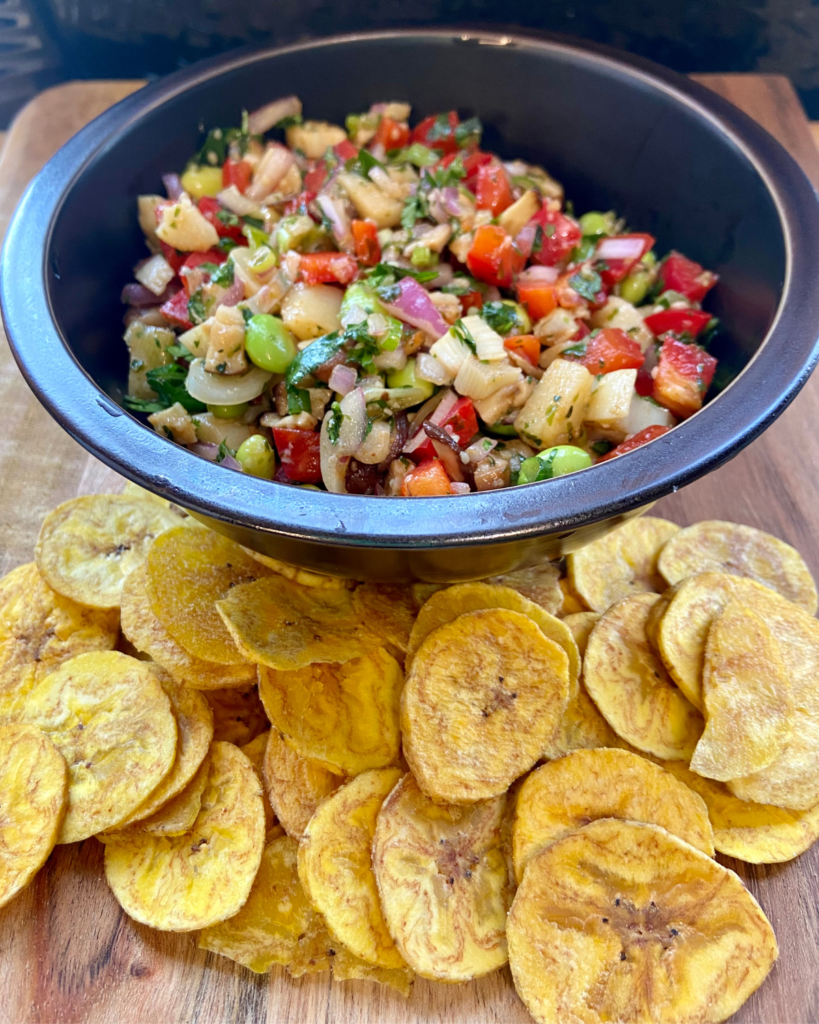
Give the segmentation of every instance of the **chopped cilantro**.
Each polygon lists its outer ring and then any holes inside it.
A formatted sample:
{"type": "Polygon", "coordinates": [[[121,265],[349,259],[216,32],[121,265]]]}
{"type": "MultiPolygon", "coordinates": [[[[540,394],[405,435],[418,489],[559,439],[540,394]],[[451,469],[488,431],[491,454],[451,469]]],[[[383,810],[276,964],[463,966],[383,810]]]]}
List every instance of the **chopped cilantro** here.
{"type": "Polygon", "coordinates": [[[175,343],[164,350],[175,359],[185,358],[190,360],[191,356],[190,351],[183,344],[175,343]]]}
{"type": "Polygon", "coordinates": [[[469,330],[460,318],[459,318],[451,328],[452,333],[462,342],[468,346],[473,353],[476,353],[476,343],[469,330]]]}
{"type": "Polygon", "coordinates": [[[476,117],[471,117],[456,126],[454,132],[456,141],[459,147],[463,148],[473,144],[476,145],[480,144],[483,128],[482,122],[476,117]]]}
{"type": "Polygon", "coordinates": [[[586,356],[588,347],[586,338],[562,350],[561,355],[568,355],[575,356],[579,358],[586,356]]]}
{"type": "Polygon", "coordinates": [[[303,117],[301,113],[296,113],[298,114],[289,115],[279,120],[273,127],[277,129],[284,129],[302,124],[303,122],[303,117]]]}
{"type": "Polygon", "coordinates": [[[421,270],[380,262],[366,272],[369,284],[376,289],[394,284],[403,277],[408,276],[413,278],[420,283],[425,283],[437,277],[439,272],[435,270],[421,270]]]}
{"type": "Polygon", "coordinates": [[[379,161],[365,148],[361,148],[356,156],[347,161],[345,165],[345,171],[358,173],[367,178],[370,170],[376,167],[383,167],[383,164],[379,161]]]}
{"type": "Polygon", "coordinates": [[[450,121],[450,114],[447,112],[438,115],[427,133],[427,140],[431,142],[447,140],[452,136],[453,130],[450,121]]]}
{"type": "Polygon", "coordinates": [[[327,433],[330,440],[333,445],[338,444],[340,434],[340,430],[344,417],[338,402],[333,402],[327,415],[327,433]]]}
{"type": "Polygon", "coordinates": [[[597,295],[602,290],[602,281],[600,276],[596,271],[584,269],[573,275],[569,280],[569,285],[580,295],[590,301],[594,301],[597,295]]]}
{"type": "Polygon", "coordinates": [[[187,308],[190,321],[196,325],[204,322],[208,318],[209,312],[209,308],[213,301],[212,299],[206,299],[201,288],[195,291],[189,299],[187,308]]]}
{"type": "MultiPolygon", "coordinates": [[[[531,250],[532,254],[536,254],[542,251],[543,245],[543,236],[544,232],[542,227],[539,223],[536,227],[531,250]]],[[[553,225],[547,225],[547,227],[553,227],[553,225]]]]}
{"type": "Polygon", "coordinates": [[[245,324],[248,324],[254,315],[253,311],[246,306],[241,306],[240,308],[245,324]]]}
{"type": "Polygon", "coordinates": [[[251,138],[248,129],[248,113],[243,109],[241,127],[230,127],[225,129],[218,127],[211,130],[208,134],[204,143],[195,157],[195,163],[200,165],[217,166],[223,165],[227,157],[230,144],[237,141],[241,155],[246,154],[251,138]]]}
{"type": "Polygon", "coordinates": [[[427,199],[420,187],[414,196],[410,196],[406,201],[402,210],[401,217],[401,226],[407,231],[411,231],[418,220],[429,216],[429,209],[427,199]]]}
{"type": "Polygon", "coordinates": [[[228,253],[237,247],[238,243],[232,238],[226,236],[219,239],[218,243],[216,244],[215,248],[225,253],[228,253]]]}
{"type": "Polygon", "coordinates": [[[147,372],[146,377],[148,384],[157,394],[161,409],[167,408],[179,402],[188,412],[202,412],[206,410],[206,406],[189,395],[185,387],[185,381],[187,377],[187,370],[176,362],[168,365],[156,368],[147,372]]]}
{"type": "Polygon", "coordinates": [[[226,440],[223,439],[218,448],[216,459],[216,463],[220,464],[229,456],[235,459],[236,451],[228,446],[226,440]]]}
{"type": "Polygon", "coordinates": [[[523,332],[524,323],[517,309],[510,303],[498,301],[484,303],[480,315],[490,327],[498,333],[505,336],[515,333],[519,334],[523,332]]]}
{"type": "Polygon", "coordinates": [[[216,212],[216,218],[226,225],[229,226],[240,226],[240,221],[238,216],[234,213],[226,209],[222,208],[216,212]]]}
{"type": "Polygon", "coordinates": [[[209,275],[211,283],[222,287],[229,288],[234,282],[234,266],[232,261],[228,260],[209,275]]]}
{"type": "Polygon", "coordinates": [[[244,224],[251,228],[255,228],[257,230],[262,230],[264,227],[264,220],[251,215],[245,215],[241,218],[244,224]]]}

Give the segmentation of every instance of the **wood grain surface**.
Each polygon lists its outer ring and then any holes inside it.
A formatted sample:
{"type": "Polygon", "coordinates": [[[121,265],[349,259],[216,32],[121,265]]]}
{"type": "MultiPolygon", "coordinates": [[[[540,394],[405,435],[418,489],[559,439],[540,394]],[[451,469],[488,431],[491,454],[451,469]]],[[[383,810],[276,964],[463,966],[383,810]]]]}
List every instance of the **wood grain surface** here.
{"type": "MultiPolygon", "coordinates": [[[[0,913],[0,1023],[5,1024],[214,1024],[268,1022],[354,1024],[444,1022],[525,1022],[531,1019],[515,995],[507,969],[465,986],[436,985],[419,979],[409,1001],[366,982],[331,984],[326,974],[292,981],[277,967],[269,976],[256,976],[228,960],[197,950],[195,936],[160,933],[136,924],[121,913],[102,876],[102,845],[92,840],[57,849],[29,889],[0,913]]],[[[730,464],[657,505],[656,512],[683,524],[705,518],[725,518],[765,528],[796,545],[819,575],[819,379],[816,375],[780,420],[730,464]]],[[[120,489],[123,480],[92,458],[53,423],[26,388],[4,341],[0,342],[0,573],[30,558],[43,513],[75,494],[120,489]]],[[[746,1023],[803,1024],[819,1021],[819,846],[788,865],[756,868],[724,860],[739,872],[770,917],[780,942],[780,960],[762,988],[733,1019],[746,1023]]],[[[70,83],[40,95],[21,114],[10,131],[0,158],[0,231],[4,231],[15,204],[29,179],[66,139],[100,111],[139,86],[137,82],[70,83]]],[[[819,187],[819,156],[796,95],[787,79],[774,76],[708,75],[699,79],[753,116],[785,145],[819,187]]]]}

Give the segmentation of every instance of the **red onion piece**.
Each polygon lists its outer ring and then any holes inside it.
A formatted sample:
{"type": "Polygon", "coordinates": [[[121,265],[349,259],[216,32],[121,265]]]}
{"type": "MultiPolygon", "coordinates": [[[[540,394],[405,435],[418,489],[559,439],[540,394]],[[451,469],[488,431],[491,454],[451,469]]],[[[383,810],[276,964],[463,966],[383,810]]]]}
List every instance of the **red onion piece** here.
{"type": "Polygon", "coordinates": [[[197,442],[188,446],[189,450],[211,462],[215,462],[218,455],[218,445],[208,442],[197,442]]]}
{"type": "Polygon", "coordinates": [[[539,284],[552,284],[556,282],[559,276],[559,272],[556,267],[548,266],[534,265],[527,268],[518,275],[518,283],[539,284]]]}
{"type": "Polygon", "coordinates": [[[604,238],[598,243],[595,256],[601,259],[617,259],[621,260],[638,259],[643,253],[645,246],[645,241],[642,237],[615,236],[604,238]]]}
{"type": "Polygon", "coordinates": [[[298,96],[292,95],[269,102],[248,115],[248,129],[250,134],[264,134],[285,118],[295,116],[302,112],[302,104],[298,96]]]}
{"type": "Polygon", "coordinates": [[[329,388],[342,395],[346,395],[355,388],[357,379],[357,373],[355,369],[340,363],[334,366],[328,382],[329,388]]]}
{"type": "Polygon", "coordinates": [[[436,290],[441,288],[445,285],[450,284],[454,276],[454,272],[451,264],[444,262],[437,265],[438,275],[433,279],[424,283],[423,287],[430,291],[436,290]]]}
{"type": "Polygon", "coordinates": [[[401,320],[428,333],[437,340],[449,331],[449,326],[435,307],[425,289],[412,278],[404,276],[395,287],[399,289],[399,294],[393,301],[387,302],[382,297],[381,301],[387,312],[401,320]]]}
{"type": "Polygon", "coordinates": [[[501,294],[498,288],[494,286],[489,286],[484,293],[484,303],[493,302],[497,302],[501,300],[501,294]]]}
{"type": "Polygon", "coordinates": [[[219,464],[224,467],[235,471],[244,472],[242,465],[233,457],[228,454],[219,464]]]}
{"type": "Polygon", "coordinates": [[[135,281],[124,286],[121,295],[121,302],[139,307],[148,307],[160,305],[164,303],[174,296],[179,289],[178,286],[170,285],[158,296],[144,286],[135,281]]]}
{"type": "Polygon", "coordinates": [[[222,305],[227,306],[234,306],[244,299],[244,285],[242,281],[237,279],[224,293],[218,303],[217,308],[222,305]]]}
{"type": "Polygon", "coordinates": [[[448,186],[443,189],[443,205],[448,214],[454,217],[458,217],[461,213],[460,198],[458,188],[453,186],[448,186]]]}
{"type": "Polygon", "coordinates": [[[316,204],[329,220],[331,225],[334,239],[340,248],[345,251],[350,251],[353,247],[351,223],[342,205],[326,193],[321,193],[316,200],[316,204]]]}
{"type": "Polygon", "coordinates": [[[162,175],[162,181],[167,193],[169,199],[173,201],[178,200],[184,191],[181,182],[180,175],[173,173],[162,175]]]}
{"type": "Polygon", "coordinates": [[[471,489],[469,484],[465,482],[453,481],[450,485],[450,492],[454,495],[461,495],[470,493],[471,489]]]}

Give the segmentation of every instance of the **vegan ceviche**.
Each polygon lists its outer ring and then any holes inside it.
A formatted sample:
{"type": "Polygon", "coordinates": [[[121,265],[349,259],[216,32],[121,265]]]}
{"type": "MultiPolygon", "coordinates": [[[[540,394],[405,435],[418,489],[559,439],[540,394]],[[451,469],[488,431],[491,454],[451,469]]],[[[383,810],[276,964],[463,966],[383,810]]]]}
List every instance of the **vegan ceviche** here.
{"type": "Polygon", "coordinates": [[[539,166],[504,160],[481,148],[482,125],[476,117],[461,120],[455,111],[429,116],[410,129],[408,103],[378,103],[340,125],[303,120],[299,98],[287,96],[243,117],[240,127],[213,129],[182,175],[164,176],[165,195],[140,195],[137,214],[150,251],[123,292],[130,371],[125,403],[169,439],[227,468],[286,483],[354,494],[436,496],[522,485],[587,468],[654,440],[702,407],[717,364],[706,348],[718,322],[700,306],[717,276],[675,250],[658,260],[652,235],[629,229],[613,211],[576,214],[558,182],[539,166]]]}

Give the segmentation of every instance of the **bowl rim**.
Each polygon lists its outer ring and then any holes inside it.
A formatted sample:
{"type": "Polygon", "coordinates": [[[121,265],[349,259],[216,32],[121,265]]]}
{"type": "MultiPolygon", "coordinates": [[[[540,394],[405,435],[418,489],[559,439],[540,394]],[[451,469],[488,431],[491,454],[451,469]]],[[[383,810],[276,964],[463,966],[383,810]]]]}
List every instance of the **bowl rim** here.
{"type": "Polygon", "coordinates": [[[55,420],[94,456],[129,479],[201,515],[277,536],[326,545],[393,549],[450,548],[516,541],[549,534],[565,535],[581,527],[630,512],[682,487],[729,460],[771,424],[797,395],[819,358],[819,287],[814,283],[810,260],[819,248],[819,196],[795,160],[755,121],[705,87],[652,62],[605,46],[550,33],[530,35],[442,28],[385,30],[337,35],[281,47],[247,47],[208,59],[153,82],[111,107],[68,141],[31,182],[10,223],[0,259],[0,303],[11,350],[28,384],[55,420]],[[132,124],[181,93],[248,64],[289,53],[400,39],[422,43],[506,46],[560,54],[576,61],[602,65],[669,96],[712,124],[756,169],[779,212],[787,262],[778,310],[758,350],[732,383],[703,409],[662,437],[628,454],[568,476],[526,486],[433,499],[391,497],[384,503],[371,496],[341,495],[272,483],[223,469],[162,438],[111,399],[78,363],[52,317],[49,280],[59,267],[50,266],[52,231],[77,179],[132,124]],[[36,269],[25,255],[41,253],[36,269]],[[776,348],[776,360],[760,357],[776,348]]]}

